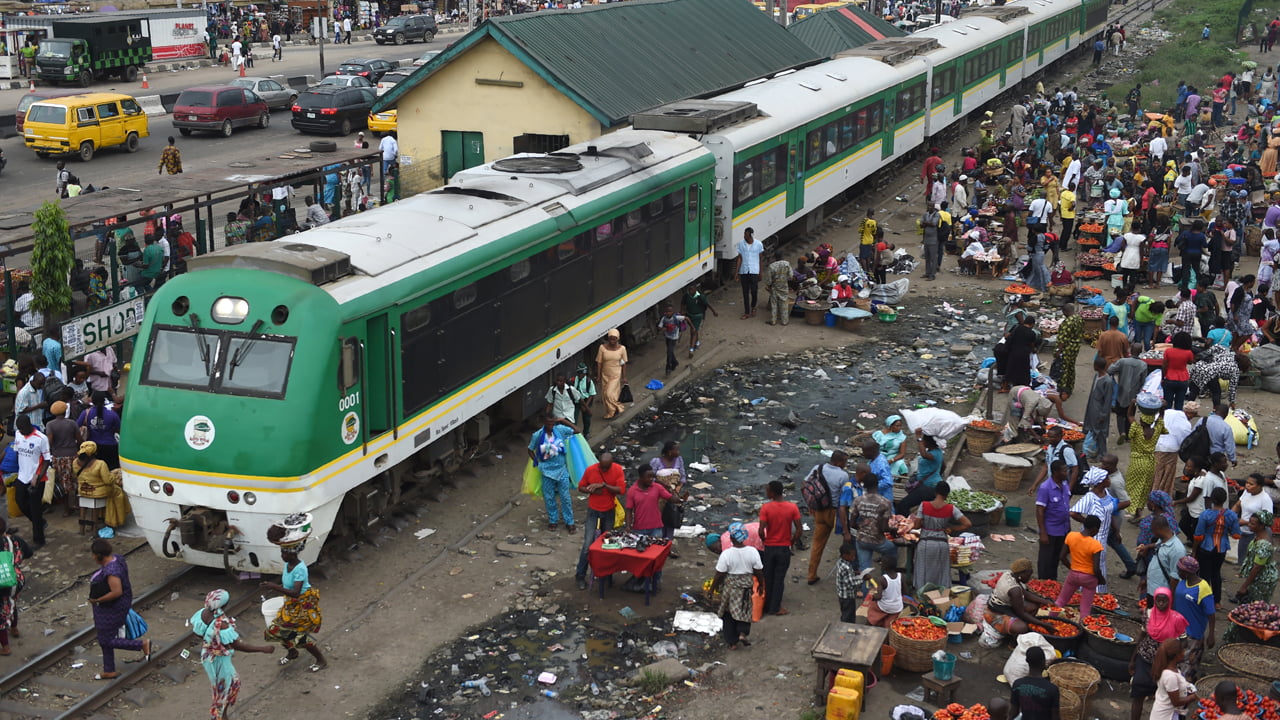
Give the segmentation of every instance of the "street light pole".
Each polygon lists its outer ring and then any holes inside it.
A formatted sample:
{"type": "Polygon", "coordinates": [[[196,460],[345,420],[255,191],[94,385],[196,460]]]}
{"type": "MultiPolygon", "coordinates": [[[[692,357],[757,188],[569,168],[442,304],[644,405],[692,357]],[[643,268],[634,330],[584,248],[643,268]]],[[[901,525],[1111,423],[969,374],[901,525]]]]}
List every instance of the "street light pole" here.
{"type": "Polygon", "coordinates": [[[318,38],[320,74],[323,79],[325,72],[324,47],[325,36],[327,35],[326,22],[328,16],[327,7],[323,2],[319,5],[321,13],[316,19],[316,26],[318,38]]]}

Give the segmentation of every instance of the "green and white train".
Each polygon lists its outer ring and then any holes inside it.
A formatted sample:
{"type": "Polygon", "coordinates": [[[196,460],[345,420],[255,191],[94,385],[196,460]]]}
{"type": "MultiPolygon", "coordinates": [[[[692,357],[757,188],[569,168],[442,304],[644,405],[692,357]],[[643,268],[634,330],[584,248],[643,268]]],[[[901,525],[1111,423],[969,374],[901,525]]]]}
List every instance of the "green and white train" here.
{"type": "Polygon", "coordinates": [[[544,393],[546,373],[598,341],[607,329],[642,313],[712,269],[711,210],[714,159],[695,140],[666,133],[627,130],[547,158],[516,158],[462,172],[448,186],[275,242],[236,246],[191,260],[190,271],[165,284],[150,300],[130,375],[121,442],[124,483],[139,525],[156,551],[188,563],[256,572],[279,572],[279,553],[266,540],[267,527],[290,513],[311,511],[317,542],[309,543],[303,556],[312,560],[331,530],[356,531],[377,520],[414,471],[457,462],[458,448],[485,435],[485,413],[531,384],[544,393]]]}
{"type": "Polygon", "coordinates": [[[1099,33],[1107,21],[1107,0],[1019,0],[902,38],[882,40],[827,62],[766,79],[705,102],[680,103],[637,117],[635,126],[549,156],[518,156],[456,174],[448,186],[281,240],[233,247],[188,261],[190,271],[165,284],[151,299],[136,347],[120,441],[124,478],[137,520],[155,551],[188,563],[254,572],[279,572],[279,555],[266,539],[267,528],[292,512],[311,512],[318,542],[309,543],[303,559],[312,560],[330,533],[358,533],[380,518],[414,474],[450,472],[487,435],[490,418],[524,419],[538,403],[550,371],[575,360],[607,330],[638,317],[688,284],[736,258],[736,242],[748,224],[762,237],[820,218],[825,204],[1099,33]]]}

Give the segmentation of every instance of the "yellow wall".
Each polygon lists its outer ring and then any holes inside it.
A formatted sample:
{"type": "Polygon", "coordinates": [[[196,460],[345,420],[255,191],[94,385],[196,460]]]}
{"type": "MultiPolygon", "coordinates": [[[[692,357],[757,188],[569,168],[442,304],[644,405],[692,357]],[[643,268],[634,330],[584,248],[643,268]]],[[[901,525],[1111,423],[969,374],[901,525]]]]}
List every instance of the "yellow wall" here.
{"type": "Polygon", "coordinates": [[[439,69],[401,98],[397,104],[400,153],[413,159],[410,165],[402,164],[402,196],[430,189],[443,184],[441,153],[441,131],[483,132],[485,162],[513,154],[513,138],[526,133],[570,136],[570,144],[597,138],[601,133],[601,125],[584,110],[553,87],[491,38],[486,38],[478,44],[439,69]],[[522,88],[476,84],[476,78],[523,82],[522,88]]]}

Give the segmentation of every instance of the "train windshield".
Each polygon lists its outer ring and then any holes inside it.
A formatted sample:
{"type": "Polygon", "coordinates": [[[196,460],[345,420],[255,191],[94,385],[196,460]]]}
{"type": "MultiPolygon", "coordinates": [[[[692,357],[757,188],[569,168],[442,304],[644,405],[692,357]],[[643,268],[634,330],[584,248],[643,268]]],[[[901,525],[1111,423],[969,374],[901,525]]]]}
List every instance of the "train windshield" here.
{"type": "Polygon", "coordinates": [[[221,377],[221,387],[225,392],[258,395],[283,396],[293,353],[293,342],[253,337],[231,336],[227,338],[226,349],[222,356],[224,365],[221,377]]]}
{"type": "Polygon", "coordinates": [[[153,332],[141,381],[145,385],[199,390],[222,394],[241,395],[279,399],[284,397],[292,360],[295,342],[293,338],[241,332],[213,331],[203,328],[159,326],[153,332]]]}
{"type": "Polygon", "coordinates": [[[211,383],[219,337],[212,333],[173,328],[169,329],[157,329],[153,335],[142,383],[163,386],[208,389],[211,383]]]}

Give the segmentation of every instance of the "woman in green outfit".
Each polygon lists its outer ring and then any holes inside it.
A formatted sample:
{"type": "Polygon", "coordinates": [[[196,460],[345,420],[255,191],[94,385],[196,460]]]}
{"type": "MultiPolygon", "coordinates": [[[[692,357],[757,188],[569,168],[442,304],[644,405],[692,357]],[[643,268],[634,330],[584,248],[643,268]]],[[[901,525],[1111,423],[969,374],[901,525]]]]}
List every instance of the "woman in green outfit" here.
{"type": "Polygon", "coordinates": [[[874,431],[871,435],[872,440],[879,446],[882,455],[889,459],[892,474],[896,476],[905,476],[909,474],[909,468],[905,461],[906,453],[905,444],[907,437],[903,430],[903,421],[900,415],[891,415],[885,419],[885,429],[874,431]]]}
{"type": "Polygon", "coordinates": [[[1136,404],[1130,408],[1130,425],[1128,436],[1131,444],[1129,465],[1125,473],[1125,487],[1130,497],[1131,507],[1141,508],[1146,506],[1148,497],[1152,487],[1155,465],[1154,455],[1156,442],[1162,434],[1166,433],[1162,412],[1163,402],[1156,396],[1150,393],[1139,393],[1136,404]],[[1136,407],[1136,423],[1133,415],[1136,407]]]}
{"type": "Polygon", "coordinates": [[[229,593],[222,588],[207,594],[203,607],[190,618],[190,625],[195,635],[201,639],[201,661],[211,682],[212,698],[210,716],[211,720],[225,720],[237,699],[241,684],[240,677],[231,660],[235,651],[271,653],[275,650],[272,646],[257,646],[249,645],[240,640],[235,620],[225,614],[225,607],[229,601],[229,593]]]}
{"type": "Polygon", "coordinates": [[[1064,401],[1074,394],[1074,388],[1076,377],[1076,363],[1083,336],[1083,320],[1075,313],[1076,307],[1072,302],[1063,306],[1062,311],[1065,317],[1059,327],[1057,335],[1055,365],[1056,373],[1051,371],[1051,376],[1057,382],[1059,394],[1064,401]]]}
{"type": "MultiPolygon", "coordinates": [[[[1274,516],[1273,512],[1259,511],[1249,519],[1249,530],[1254,536],[1248,547],[1246,558],[1240,565],[1239,574],[1245,578],[1234,599],[1239,604],[1257,601],[1270,602],[1280,574],[1277,570],[1271,527],[1274,516]]],[[[1236,642],[1238,626],[1233,623],[1224,637],[1224,643],[1236,642]]]]}

